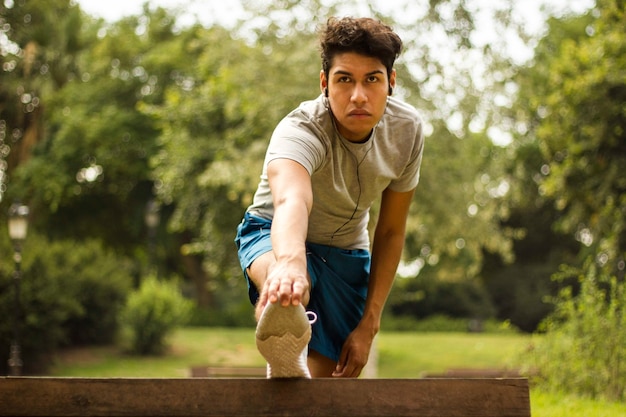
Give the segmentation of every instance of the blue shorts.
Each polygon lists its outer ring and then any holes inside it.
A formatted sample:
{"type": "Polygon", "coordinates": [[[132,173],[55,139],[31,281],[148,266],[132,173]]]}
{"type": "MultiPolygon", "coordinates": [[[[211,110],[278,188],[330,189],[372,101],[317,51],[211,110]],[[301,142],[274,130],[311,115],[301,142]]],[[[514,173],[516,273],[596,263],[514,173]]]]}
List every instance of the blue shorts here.
{"type": "MultiPolygon", "coordinates": [[[[307,310],[317,313],[317,320],[312,327],[312,336],[309,348],[333,360],[338,361],[345,340],[358,324],[362,317],[367,293],[370,269],[370,253],[366,249],[348,250],[306,242],[308,272],[311,280],[311,295],[307,310]]],[[[238,226],[235,240],[242,269],[248,285],[248,294],[252,305],[256,304],[259,296],[258,290],[249,278],[246,270],[257,257],[272,250],[270,235],[271,221],[246,213],[242,223],[238,226]]]]}

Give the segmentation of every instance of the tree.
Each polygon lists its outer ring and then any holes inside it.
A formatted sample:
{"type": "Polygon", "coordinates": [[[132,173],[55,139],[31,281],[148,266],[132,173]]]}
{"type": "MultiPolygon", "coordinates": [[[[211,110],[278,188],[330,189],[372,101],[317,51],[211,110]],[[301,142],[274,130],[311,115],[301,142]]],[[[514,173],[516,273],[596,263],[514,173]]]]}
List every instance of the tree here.
{"type": "MultiPolygon", "coordinates": [[[[34,227],[45,229],[49,235],[58,238],[75,238],[96,237],[121,254],[134,256],[146,263],[144,212],[148,201],[153,195],[149,159],[156,151],[157,128],[150,117],[139,111],[139,103],[157,103],[163,100],[163,92],[168,84],[178,82],[179,71],[184,72],[181,62],[186,62],[181,44],[188,38],[175,36],[173,27],[175,19],[161,8],[139,17],[131,17],[109,26],[85,17],[84,25],[74,28],[73,36],[81,39],[81,48],[67,53],[75,65],[62,76],[65,81],[55,90],[41,97],[47,111],[42,121],[45,129],[28,162],[15,171],[9,193],[27,201],[33,213],[34,227]]],[[[65,54],[56,50],[48,53],[53,56],[65,54]]]]}
{"type": "MultiPolygon", "coordinates": [[[[43,139],[45,130],[44,113],[46,97],[63,87],[75,70],[75,53],[83,47],[79,36],[81,23],[80,10],[75,6],[70,6],[69,0],[54,0],[47,2],[18,2],[9,7],[6,2],[0,5],[0,62],[2,66],[0,89],[0,191],[0,202],[2,202],[10,177],[15,169],[29,159],[34,148],[43,139]]],[[[19,198],[20,194],[16,190],[12,196],[19,198]]]]}
{"type": "Polygon", "coordinates": [[[625,214],[626,198],[626,182],[623,174],[626,170],[626,117],[623,104],[626,96],[626,60],[625,56],[626,42],[621,34],[626,17],[623,4],[618,1],[600,0],[592,12],[580,18],[551,21],[549,34],[538,47],[534,65],[520,73],[520,97],[514,113],[528,133],[518,141],[538,147],[544,162],[536,166],[532,177],[536,179],[539,196],[552,202],[559,215],[554,225],[557,230],[575,237],[581,244],[581,258],[593,253],[599,263],[615,272],[624,270],[624,252],[626,248],[625,214]]]}
{"type": "Polygon", "coordinates": [[[174,209],[169,226],[171,231],[184,236],[183,252],[190,257],[203,260],[202,269],[194,276],[195,289],[204,307],[226,307],[233,302],[223,292],[219,300],[205,297],[219,288],[223,290],[239,282],[239,294],[241,301],[245,298],[233,241],[237,224],[241,221],[244,208],[250,203],[261,167],[265,147],[275,123],[291,108],[304,99],[310,98],[316,89],[317,68],[309,65],[312,49],[308,38],[272,38],[272,42],[250,46],[243,40],[234,38],[224,29],[215,27],[201,32],[198,42],[199,47],[193,54],[196,65],[184,82],[169,87],[164,105],[147,107],[146,111],[157,119],[162,132],[159,139],[161,150],[152,160],[159,198],[174,209]],[[284,66],[287,57],[294,65],[284,66]]]}
{"type": "MultiPolygon", "coordinates": [[[[553,278],[563,287],[554,301],[555,310],[542,324],[541,328],[546,334],[530,354],[543,372],[540,377],[544,386],[587,396],[623,400],[625,386],[623,364],[626,357],[624,323],[626,307],[624,295],[626,194],[626,116],[623,109],[626,96],[626,41],[623,36],[626,12],[623,2],[610,0],[598,0],[593,10],[585,16],[551,20],[548,33],[538,46],[536,63],[519,74],[520,94],[514,113],[519,119],[526,134],[518,139],[520,150],[532,149],[541,155],[542,163],[533,163],[534,194],[548,212],[555,213],[552,225],[554,230],[576,240],[578,244],[570,251],[578,256],[565,259],[553,278]]],[[[530,166],[527,153],[518,152],[517,166],[530,166]]]]}

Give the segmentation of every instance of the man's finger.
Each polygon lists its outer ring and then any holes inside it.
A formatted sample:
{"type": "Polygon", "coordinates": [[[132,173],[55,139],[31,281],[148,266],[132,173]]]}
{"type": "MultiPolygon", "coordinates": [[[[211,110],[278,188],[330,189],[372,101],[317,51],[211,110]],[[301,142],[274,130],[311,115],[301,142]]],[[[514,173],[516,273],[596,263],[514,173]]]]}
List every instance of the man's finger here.
{"type": "Polygon", "coordinates": [[[279,291],[279,284],[280,283],[275,280],[268,280],[265,284],[266,287],[267,297],[270,303],[274,303],[278,301],[279,291]]]}
{"type": "Polygon", "coordinates": [[[306,286],[299,280],[293,282],[292,291],[291,302],[293,305],[297,305],[301,303],[306,286]]]}
{"type": "Polygon", "coordinates": [[[346,372],[347,358],[347,354],[345,353],[345,349],[341,351],[340,357],[334,372],[332,374],[333,377],[340,377],[344,376],[345,370],[346,372]]]}
{"type": "Polygon", "coordinates": [[[292,295],[292,281],[288,279],[281,279],[280,284],[278,290],[278,297],[282,305],[286,306],[290,304],[292,295]]]}

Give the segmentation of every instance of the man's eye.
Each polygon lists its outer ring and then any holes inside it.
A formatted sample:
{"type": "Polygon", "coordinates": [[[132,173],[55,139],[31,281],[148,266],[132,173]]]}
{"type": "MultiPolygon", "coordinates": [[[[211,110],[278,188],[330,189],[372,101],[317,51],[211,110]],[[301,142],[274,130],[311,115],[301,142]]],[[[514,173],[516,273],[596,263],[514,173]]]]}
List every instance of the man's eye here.
{"type": "Polygon", "coordinates": [[[338,82],[342,83],[346,83],[350,81],[350,78],[346,76],[344,77],[340,77],[338,80],[338,82]]]}
{"type": "Polygon", "coordinates": [[[378,77],[374,76],[370,76],[368,79],[368,82],[372,83],[377,82],[379,81],[378,77]]]}

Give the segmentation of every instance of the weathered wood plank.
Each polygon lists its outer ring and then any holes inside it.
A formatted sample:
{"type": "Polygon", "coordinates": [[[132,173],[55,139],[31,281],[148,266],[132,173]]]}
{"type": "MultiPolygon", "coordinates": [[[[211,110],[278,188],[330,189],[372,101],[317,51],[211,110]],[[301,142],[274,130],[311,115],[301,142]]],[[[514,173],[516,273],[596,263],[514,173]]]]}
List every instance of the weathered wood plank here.
{"type": "Polygon", "coordinates": [[[249,378],[253,377],[258,378],[266,378],[267,371],[265,367],[223,367],[201,366],[195,366],[190,368],[190,376],[197,378],[249,378]]]}
{"type": "Polygon", "coordinates": [[[199,378],[177,379],[133,379],[0,377],[0,416],[258,416],[359,416],[484,417],[530,417],[528,383],[527,379],[329,379],[295,380],[237,379],[211,379],[199,378]]]}

